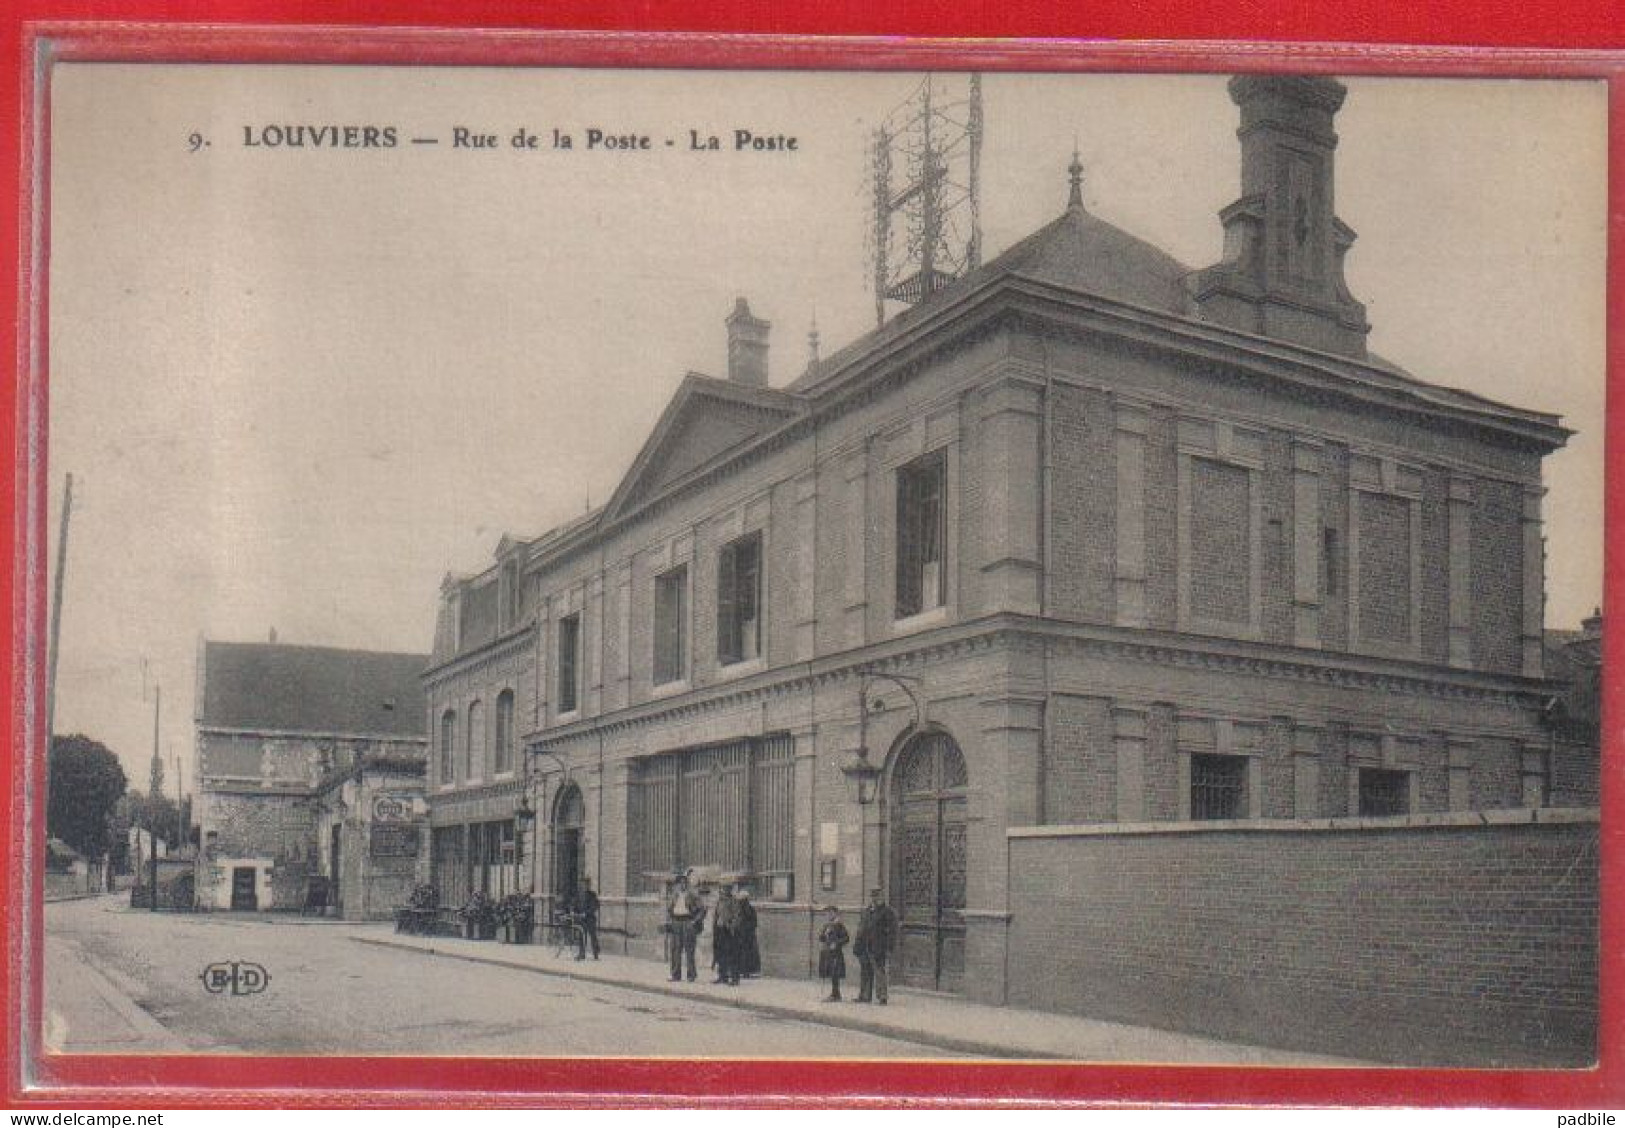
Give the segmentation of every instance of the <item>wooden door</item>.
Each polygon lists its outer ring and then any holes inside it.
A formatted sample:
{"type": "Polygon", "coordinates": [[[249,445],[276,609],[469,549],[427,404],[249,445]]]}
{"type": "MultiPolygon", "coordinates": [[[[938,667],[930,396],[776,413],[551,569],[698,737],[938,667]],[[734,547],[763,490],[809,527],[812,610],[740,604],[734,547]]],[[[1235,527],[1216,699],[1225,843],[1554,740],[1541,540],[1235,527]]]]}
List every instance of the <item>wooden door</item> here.
{"type": "Polygon", "coordinates": [[[955,741],[945,733],[930,732],[917,737],[902,751],[893,770],[889,818],[891,841],[892,904],[899,914],[900,933],[897,972],[902,982],[931,990],[962,991],[965,941],[967,775],[963,757],[955,741]]]}
{"type": "Polygon", "coordinates": [[[257,911],[257,870],[253,867],[234,867],[232,877],[231,910],[257,911]]]}

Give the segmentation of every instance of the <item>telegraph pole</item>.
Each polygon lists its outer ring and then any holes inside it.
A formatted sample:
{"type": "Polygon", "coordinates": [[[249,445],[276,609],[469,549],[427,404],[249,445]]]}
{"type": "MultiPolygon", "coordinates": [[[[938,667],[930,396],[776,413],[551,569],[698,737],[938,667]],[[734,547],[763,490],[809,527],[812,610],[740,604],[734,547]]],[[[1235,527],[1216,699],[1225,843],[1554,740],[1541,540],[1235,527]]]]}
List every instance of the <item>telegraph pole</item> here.
{"type": "Polygon", "coordinates": [[[54,580],[47,669],[46,708],[46,760],[48,781],[50,745],[54,735],[54,704],[61,617],[70,515],[72,506],[73,477],[70,472],[65,479],[56,568],[54,580]]]}
{"type": "MultiPolygon", "coordinates": [[[[150,863],[151,883],[150,887],[151,899],[150,911],[158,912],[158,858],[156,845],[157,801],[161,796],[159,787],[149,787],[149,807],[148,828],[151,841],[151,856],[150,863]]],[[[153,758],[156,765],[162,765],[160,750],[161,685],[155,684],[155,698],[153,758]]]]}

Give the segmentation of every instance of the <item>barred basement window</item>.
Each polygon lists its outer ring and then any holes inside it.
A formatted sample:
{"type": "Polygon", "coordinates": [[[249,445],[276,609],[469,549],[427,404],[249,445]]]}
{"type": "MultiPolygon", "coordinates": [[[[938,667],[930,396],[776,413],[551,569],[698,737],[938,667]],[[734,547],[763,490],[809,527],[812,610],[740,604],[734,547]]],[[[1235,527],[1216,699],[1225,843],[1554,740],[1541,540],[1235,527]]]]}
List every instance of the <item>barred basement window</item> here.
{"type": "Polygon", "coordinates": [[[1198,820],[1236,819],[1244,816],[1246,809],[1247,757],[1217,754],[1192,754],[1191,759],[1191,819],[1198,820]]]}
{"type": "Polygon", "coordinates": [[[580,613],[575,613],[560,619],[558,623],[557,713],[569,713],[575,711],[578,705],[580,636],[580,613]]]}
{"type": "Polygon", "coordinates": [[[658,686],[682,680],[686,674],[686,637],[688,568],[682,564],[656,576],[654,607],[654,644],[652,682],[658,686]]]}
{"type": "Polygon", "coordinates": [[[787,734],[776,734],[658,755],[635,762],[629,780],[627,830],[628,889],[643,892],[657,892],[663,875],[692,866],[753,876],[761,895],[790,899],[795,855],[794,742],[787,734]]]}
{"type": "Polygon", "coordinates": [[[945,458],[940,450],[915,460],[897,471],[896,552],[896,617],[904,618],[941,606],[944,600],[945,523],[943,517],[945,458]]]}
{"type": "Polygon", "coordinates": [[[1362,768],[1359,773],[1358,814],[1363,817],[1374,817],[1410,814],[1410,772],[1401,770],[1362,768]]]}
{"type": "Polygon", "coordinates": [[[759,657],[761,644],[761,533],[753,532],[724,545],[719,554],[718,573],[718,662],[725,666],[759,657]]]}

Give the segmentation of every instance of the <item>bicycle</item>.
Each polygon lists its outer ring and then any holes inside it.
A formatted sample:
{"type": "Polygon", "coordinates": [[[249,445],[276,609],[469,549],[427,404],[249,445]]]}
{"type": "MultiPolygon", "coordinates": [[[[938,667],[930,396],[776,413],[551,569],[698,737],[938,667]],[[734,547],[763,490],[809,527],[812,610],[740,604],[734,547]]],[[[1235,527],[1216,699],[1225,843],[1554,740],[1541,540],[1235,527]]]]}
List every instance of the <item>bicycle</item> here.
{"type": "Polygon", "coordinates": [[[553,921],[541,923],[539,927],[544,930],[544,943],[550,945],[555,958],[563,957],[567,952],[573,959],[585,950],[587,935],[580,918],[576,914],[564,913],[553,921]]]}

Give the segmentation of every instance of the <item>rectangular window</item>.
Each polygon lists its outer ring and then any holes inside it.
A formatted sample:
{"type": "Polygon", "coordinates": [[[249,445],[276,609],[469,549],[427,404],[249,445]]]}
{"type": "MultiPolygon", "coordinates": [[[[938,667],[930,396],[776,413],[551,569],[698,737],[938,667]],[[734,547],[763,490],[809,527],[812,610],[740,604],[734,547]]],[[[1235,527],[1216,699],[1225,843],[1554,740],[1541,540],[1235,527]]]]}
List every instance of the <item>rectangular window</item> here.
{"type": "Polygon", "coordinates": [[[448,710],[442,714],[440,729],[440,777],[442,783],[447,784],[454,782],[457,733],[457,719],[454,711],[448,710]]]}
{"type": "Polygon", "coordinates": [[[1218,754],[1192,754],[1191,759],[1191,819],[1197,820],[1237,819],[1244,817],[1247,809],[1246,797],[1247,757],[1218,754]]]}
{"type": "Polygon", "coordinates": [[[896,539],[896,617],[905,618],[940,606],[944,603],[945,545],[944,496],[945,458],[940,450],[915,460],[897,470],[896,539]]]}
{"type": "Polygon", "coordinates": [[[452,908],[459,907],[466,902],[470,889],[466,850],[466,837],[468,828],[464,825],[434,827],[431,833],[431,880],[439,894],[441,905],[452,908]]]}
{"type": "Polygon", "coordinates": [[[1328,598],[1337,597],[1340,593],[1339,546],[1337,529],[1327,526],[1323,529],[1322,548],[1322,558],[1325,594],[1328,598]]]}
{"type": "Polygon", "coordinates": [[[687,640],[686,636],[688,571],[684,564],[656,576],[654,598],[654,644],[652,680],[655,686],[681,681],[686,675],[687,640]]]}
{"type": "Polygon", "coordinates": [[[1363,817],[1391,816],[1408,814],[1410,807],[1410,773],[1406,771],[1370,768],[1360,768],[1359,773],[1358,814],[1363,817]]]}
{"type": "Polygon", "coordinates": [[[557,678],[557,713],[569,713],[578,708],[580,640],[581,614],[575,613],[560,619],[558,623],[557,678]]]}
{"type": "Polygon", "coordinates": [[[718,662],[725,666],[759,657],[761,641],[761,533],[755,532],[732,541],[723,547],[719,555],[718,576],[718,662]]]}
{"type": "Polygon", "coordinates": [[[511,772],[514,766],[514,692],[510,689],[501,691],[498,697],[496,708],[494,759],[493,772],[499,774],[511,772]]]}

